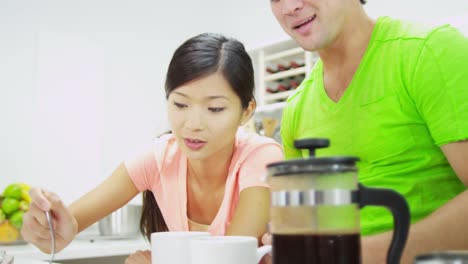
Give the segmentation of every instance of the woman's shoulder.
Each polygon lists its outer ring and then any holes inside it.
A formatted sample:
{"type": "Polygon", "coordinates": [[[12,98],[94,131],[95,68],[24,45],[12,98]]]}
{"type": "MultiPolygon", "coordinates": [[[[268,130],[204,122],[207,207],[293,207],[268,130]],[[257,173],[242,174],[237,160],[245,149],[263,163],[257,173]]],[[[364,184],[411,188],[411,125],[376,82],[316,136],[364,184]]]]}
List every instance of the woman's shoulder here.
{"type": "Polygon", "coordinates": [[[236,147],[237,153],[239,158],[246,157],[255,152],[261,150],[272,150],[272,155],[275,153],[282,153],[281,145],[272,138],[260,135],[256,133],[252,132],[245,131],[240,129],[236,135],[236,147]]]}
{"type": "Polygon", "coordinates": [[[237,130],[236,139],[236,147],[242,147],[240,148],[251,147],[255,147],[273,144],[271,145],[276,145],[280,146],[278,142],[277,142],[272,138],[260,135],[254,132],[246,131],[242,129],[237,130]]]}
{"type": "Polygon", "coordinates": [[[163,163],[171,162],[178,157],[180,153],[180,149],[176,140],[172,133],[168,133],[160,136],[156,138],[152,141],[151,151],[154,155],[157,162],[159,166],[163,166],[163,163]]]}
{"type": "Polygon", "coordinates": [[[171,133],[167,133],[160,136],[159,136],[153,140],[153,146],[156,147],[160,147],[164,148],[169,147],[177,147],[177,144],[174,135],[171,133]]]}

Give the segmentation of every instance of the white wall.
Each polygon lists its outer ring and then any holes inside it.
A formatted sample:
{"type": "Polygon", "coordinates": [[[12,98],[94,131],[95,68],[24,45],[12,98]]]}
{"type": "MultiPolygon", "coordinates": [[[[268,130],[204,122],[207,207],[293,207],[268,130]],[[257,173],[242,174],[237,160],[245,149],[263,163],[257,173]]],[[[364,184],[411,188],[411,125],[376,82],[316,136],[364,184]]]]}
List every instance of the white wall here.
{"type": "MultiPolygon", "coordinates": [[[[195,34],[208,31],[219,32],[238,38],[249,47],[254,47],[286,37],[269,11],[269,0],[240,0],[234,1],[212,0],[188,1],[119,0],[0,0],[0,190],[9,183],[19,181],[48,188],[58,193],[68,203],[79,197],[106,177],[131,150],[148,141],[155,135],[167,129],[165,114],[165,100],[163,90],[165,71],[173,51],[182,41],[195,34]]],[[[388,15],[423,21],[435,21],[451,15],[466,14],[468,7],[468,0],[437,0],[387,1],[370,0],[366,8],[372,16],[388,15]]]]}
{"type": "Polygon", "coordinates": [[[391,1],[377,0],[367,0],[368,2],[365,6],[369,14],[373,17],[388,15],[394,17],[416,21],[433,22],[439,21],[440,19],[456,15],[467,14],[468,10],[468,0],[446,0],[442,1],[434,0],[412,0],[408,1],[402,0],[391,1]]]}

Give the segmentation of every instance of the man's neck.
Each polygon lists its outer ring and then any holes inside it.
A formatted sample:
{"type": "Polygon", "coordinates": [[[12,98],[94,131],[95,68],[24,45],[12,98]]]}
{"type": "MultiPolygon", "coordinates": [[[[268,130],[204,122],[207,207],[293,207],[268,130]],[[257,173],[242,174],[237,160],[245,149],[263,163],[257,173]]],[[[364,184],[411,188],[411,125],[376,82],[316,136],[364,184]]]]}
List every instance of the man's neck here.
{"type": "Polygon", "coordinates": [[[319,54],[324,66],[325,71],[335,72],[344,69],[355,66],[359,64],[367,48],[375,25],[375,21],[365,15],[361,15],[356,19],[351,19],[344,30],[339,35],[331,45],[325,49],[319,50],[319,54]]]}
{"type": "Polygon", "coordinates": [[[351,82],[359,66],[369,44],[375,22],[363,13],[347,21],[345,29],[340,33],[332,44],[328,48],[318,51],[323,64],[323,75],[325,89],[329,98],[336,102],[341,98],[351,82]]]}

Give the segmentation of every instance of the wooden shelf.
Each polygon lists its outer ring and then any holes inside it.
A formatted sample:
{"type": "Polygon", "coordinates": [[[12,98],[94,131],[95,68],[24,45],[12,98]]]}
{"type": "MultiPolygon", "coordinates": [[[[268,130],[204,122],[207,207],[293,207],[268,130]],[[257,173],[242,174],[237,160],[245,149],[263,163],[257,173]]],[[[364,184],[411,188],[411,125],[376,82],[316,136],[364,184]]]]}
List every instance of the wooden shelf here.
{"type": "Polygon", "coordinates": [[[286,57],[288,57],[299,54],[303,53],[304,51],[302,48],[298,47],[299,48],[295,48],[272,54],[273,55],[265,56],[265,62],[271,61],[279,59],[286,57]]]}
{"type": "Polygon", "coordinates": [[[301,67],[284,71],[272,74],[266,75],[264,79],[266,81],[271,81],[281,79],[292,76],[295,76],[301,74],[305,74],[306,72],[306,67],[304,66],[305,67],[301,67]]]}
{"type": "Polygon", "coordinates": [[[276,100],[287,99],[288,97],[296,92],[296,90],[287,90],[289,91],[280,92],[272,94],[266,94],[264,98],[265,102],[267,102],[268,103],[276,100]]]}
{"type": "MultiPolygon", "coordinates": [[[[256,87],[255,94],[259,108],[257,109],[269,109],[269,105],[276,104],[285,100],[296,91],[294,90],[284,91],[280,90],[276,93],[269,93],[268,90],[273,89],[279,89],[279,84],[287,85],[287,83],[294,80],[299,81],[307,76],[313,66],[316,54],[311,52],[307,52],[300,47],[294,40],[290,39],[280,41],[263,46],[252,51],[250,53],[254,63],[256,77],[255,82],[256,87]],[[274,73],[270,73],[267,71],[282,69],[282,66],[287,67],[293,65],[292,62],[299,64],[304,64],[302,67],[292,68],[274,73]]],[[[282,108],[285,104],[280,104],[273,106],[282,108]]]]}
{"type": "Polygon", "coordinates": [[[278,103],[273,103],[269,104],[261,105],[256,108],[255,113],[259,113],[270,112],[275,111],[279,109],[283,109],[285,105],[285,102],[276,102],[278,103]]]}

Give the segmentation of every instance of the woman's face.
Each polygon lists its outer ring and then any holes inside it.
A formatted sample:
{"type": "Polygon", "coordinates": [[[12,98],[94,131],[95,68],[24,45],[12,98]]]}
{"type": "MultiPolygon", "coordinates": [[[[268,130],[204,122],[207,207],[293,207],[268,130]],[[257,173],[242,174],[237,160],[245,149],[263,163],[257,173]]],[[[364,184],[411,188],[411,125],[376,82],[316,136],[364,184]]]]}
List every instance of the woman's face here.
{"type": "Polygon", "coordinates": [[[168,99],[168,111],[170,126],[175,137],[183,152],[191,159],[200,160],[210,158],[223,153],[223,151],[228,151],[227,155],[230,155],[234,142],[235,135],[241,122],[246,121],[250,116],[252,106],[245,110],[242,108],[240,99],[222,75],[223,74],[217,72],[206,77],[190,82],[179,87],[171,92],[168,99]]]}

